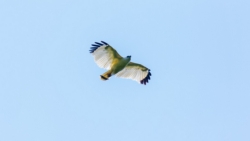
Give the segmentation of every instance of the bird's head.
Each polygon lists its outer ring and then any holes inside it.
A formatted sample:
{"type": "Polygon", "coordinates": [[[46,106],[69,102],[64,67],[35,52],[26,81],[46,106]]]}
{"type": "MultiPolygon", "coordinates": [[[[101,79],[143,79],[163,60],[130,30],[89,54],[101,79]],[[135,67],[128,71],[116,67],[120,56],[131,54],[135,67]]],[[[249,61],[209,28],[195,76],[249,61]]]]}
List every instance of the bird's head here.
{"type": "Polygon", "coordinates": [[[131,56],[127,56],[127,58],[131,58],[131,56]]]}
{"type": "Polygon", "coordinates": [[[125,59],[130,61],[131,60],[131,56],[127,56],[125,59]]]}

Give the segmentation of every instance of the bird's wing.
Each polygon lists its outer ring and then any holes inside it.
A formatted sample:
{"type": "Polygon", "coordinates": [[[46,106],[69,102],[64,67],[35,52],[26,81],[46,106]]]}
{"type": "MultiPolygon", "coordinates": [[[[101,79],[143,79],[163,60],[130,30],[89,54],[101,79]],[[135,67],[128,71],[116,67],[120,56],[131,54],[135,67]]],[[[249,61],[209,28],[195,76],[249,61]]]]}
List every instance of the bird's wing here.
{"type": "Polygon", "coordinates": [[[114,48],[113,48],[107,43],[103,41],[100,42],[102,43],[95,42],[95,44],[92,44],[92,46],[89,51],[91,52],[94,57],[94,59],[97,65],[102,68],[109,70],[110,69],[112,64],[117,61],[121,60],[122,58],[114,48]]]}
{"type": "Polygon", "coordinates": [[[125,78],[134,80],[142,84],[146,85],[146,84],[150,78],[151,74],[150,69],[149,69],[144,66],[143,65],[131,62],[129,62],[127,66],[122,70],[115,75],[118,77],[125,78]]]}

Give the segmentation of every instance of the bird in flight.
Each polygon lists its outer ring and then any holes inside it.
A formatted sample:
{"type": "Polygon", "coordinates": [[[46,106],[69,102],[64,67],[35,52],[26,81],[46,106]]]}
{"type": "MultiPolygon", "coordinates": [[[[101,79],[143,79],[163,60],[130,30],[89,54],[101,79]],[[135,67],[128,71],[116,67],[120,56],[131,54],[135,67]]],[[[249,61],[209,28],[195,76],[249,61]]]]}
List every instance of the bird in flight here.
{"type": "Polygon", "coordinates": [[[116,50],[107,43],[103,41],[100,42],[102,43],[96,42],[93,44],[89,51],[94,57],[94,59],[97,65],[101,68],[107,69],[108,71],[101,75],[100,76],[102,80],[106,80],[113,75],[115,75],[118,77],[135,80],[139,83],[146,85],[150,79],[151,74],[150,69],[140,64],[134,63],[130,61],[132,56],[128,56],[124,57],[120,56],[116,50]]]}

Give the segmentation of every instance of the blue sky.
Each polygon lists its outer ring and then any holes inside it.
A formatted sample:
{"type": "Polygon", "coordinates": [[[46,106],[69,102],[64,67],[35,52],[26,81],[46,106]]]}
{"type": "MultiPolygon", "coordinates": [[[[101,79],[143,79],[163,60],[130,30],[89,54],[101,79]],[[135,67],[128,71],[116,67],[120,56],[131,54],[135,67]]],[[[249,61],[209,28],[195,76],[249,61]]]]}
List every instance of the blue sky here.
{"type": "Polygon", "coordinates": [[[250,141],[250,119],[250,74],[250,18],[250,2],[246,0],[204,0],[200,1],[196,0],[187,1],[181,0],[156,0],[152,1],[138,0],[117,1],[111,0],[78,0],[74,1],[60,0],[29,1],[1,0],[0,5],[0,66],[0,140],[7,141],[62,141],[75,140],[98,141],[167,141],[223,141],[250,141]],[[105,71],[95,64],[92,56],[88,50],[93,42],[104,40],[111,45],[123,56],[132,55],[132,61],[143,64],[151,69],[152,75],[150,82],[145,86],[130,80],[113,77],[105,82],[100,80],[99,75],[105,71]]]}

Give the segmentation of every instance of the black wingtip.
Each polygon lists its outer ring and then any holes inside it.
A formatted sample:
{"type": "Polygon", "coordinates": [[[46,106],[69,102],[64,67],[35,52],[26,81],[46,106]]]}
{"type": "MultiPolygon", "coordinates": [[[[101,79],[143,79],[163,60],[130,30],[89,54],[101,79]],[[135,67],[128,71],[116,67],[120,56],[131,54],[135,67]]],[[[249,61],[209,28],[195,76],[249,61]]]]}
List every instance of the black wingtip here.
{"type": "Polygon", "coordinates": [[[100,46],[104,45],[98,42],[94,42],[98,45],[102,45],[100,46]]]}
{"type": "Polygon", "coordinates": [[[101,41],[103,44],[108,45],[109,45],[109,44],[103,41],[101,41]]]}
{"type": "Polygon", "coordinates": [[[140,83],[146,85],[150,79],[151,74],[152,75],[150,71],[150,69],[148,69],[148,73],[146,77],[144,79],[140,81],[140,83]]]}
{"type": "Polygon", "coordinates": [[[90,53],[93,53],[95,50],[104,45],[108,45],[109,44],[103,41],[101,41],[102,43],[99,43],[99,42],[95,42],[95,44],[92,44],[92,47],[90,48],[90,50],[89,49],[90,53]],[[104,43],[102,44],[102,43],[104,43]]]}

